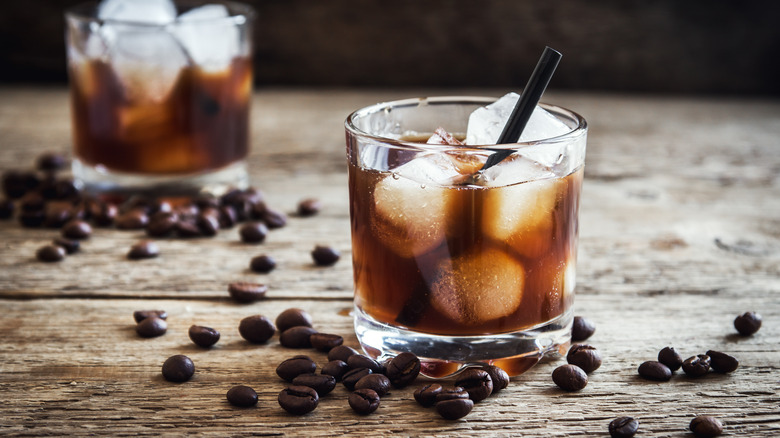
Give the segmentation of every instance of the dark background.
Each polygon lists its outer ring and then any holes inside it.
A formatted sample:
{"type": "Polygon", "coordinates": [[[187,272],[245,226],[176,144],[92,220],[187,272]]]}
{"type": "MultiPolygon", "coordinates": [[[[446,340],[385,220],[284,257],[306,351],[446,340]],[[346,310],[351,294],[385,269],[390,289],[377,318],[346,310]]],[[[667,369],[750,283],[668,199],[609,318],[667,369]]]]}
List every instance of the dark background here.
{"type": "MultiPolygon", "coordinates": [[[[664,93],[780,95],[780,0],[559,0],[267,0],[246,2],[255,6],[258,16],[255,34],[256,85],[334,86],[523,87],[545,44],[560,50],[565,56],[550,87],[563,89],[629,91],[664,93]]],[[[62,10],[81,1],[29,0],[4,2],[0,6],[0,83],[66,83],[62,10]]]]}

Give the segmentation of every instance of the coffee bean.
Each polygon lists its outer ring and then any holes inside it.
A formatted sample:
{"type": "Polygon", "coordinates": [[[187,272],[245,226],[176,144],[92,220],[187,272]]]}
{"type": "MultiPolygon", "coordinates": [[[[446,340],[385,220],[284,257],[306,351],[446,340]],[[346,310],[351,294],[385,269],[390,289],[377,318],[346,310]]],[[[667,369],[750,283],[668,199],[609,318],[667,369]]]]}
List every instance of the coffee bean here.
{"type": "Polygon", "coordinates": [[[485,399],[492,394],[493,386],[492,380],[489,374],[484,370],[477,368],[468,368],[461,373],[455,382],[456,386],[464,388],[468,393],[470,399],[477,403],[485,399]]]}
{"type": "Polygon", "coordinates": [[[611,438],[629,438],[635,435],[638,429],[639,424],[637,420],[631,417],[618,417],[610,422],[608,428],[611,438]]]}
{"type": "Polygon", "coordinates": [[[143,229],[147,225],[149,220],[146,212],[140,209],[132,209],[115,217],[114,222],[117,228],[123,230],[128,230],[143,229]]]}
{"type": "Polygon", "coordinates": [[[315,215],[319,212],[321,208],[321,204],[319,200],[314,198],[308,198],[300,201],[297,207],[297,211],[299,216],[304,217],[309,217],[315,215]]]}
{"type": "Polygon", "coordinates": [[[249,223],[243,224],[239,230],[240,237],[243,243],[262,243],[265,239],[267,235],[268,231],[267,226],[263,223],[259,222],[251,222],[249,223]]]}
{"type": "Polygon", "coordinates": [[[280,331],[284,331],[292,327],[301,326],[313,327],[312,318],[308,312],[298,308],[289,308],[280,313],[277,317],[275,321],[277,327],[280,331]]]}
{"type": "Polygon", "coordinates": [[[405,352],[397,355],[388,362],[385,372],[393,385],[398,388],[402,388],[410,384],[416,379],[420,372],[421,368],[421,362],[417,356],[409,352],[405,352]]]}
{"type": "Polygon", "coordinates": [[[338,360],[333,360],[328,362],[322,367],[321,374],[324,374],[332,376],[336,379],[337,382],[342,380],[344,374],[349,371],[349,367],[344,361],[338,360]]]}
{"type": "Polygon", "coordinates": [[[223,205],[218,208],[219,216],[218,216],[220,228],[227,229],[231,228],[236,225],[237,219],[236,213],[234,208],[228,205],[223,205]]]}
{"type": "Polygon", "coordinates": [[[57,262],[63,260],[65,256],[65,249],[60,246],[51,244],[53,245],[46,245],[39,248],[36,252],[36,256],[38,260],[45,262],[57,262]]]}
{"type": "Polygon", "coordinates": [[[267,286],[262,284],[245,282],[235,282],[228,285],[228,290],[231,298],[238,302],[245,303],[251,303],[265,298],[267,291],[267,286]]]}
{"type": "Polygon", "coordinates": [[[348,402],[351,408],[357,413],[361,415],[367,415],[377,410],[380,404],[380,395],[374,390],[367,388],[359,389],[351,393],[348,399],[348,402]]]}
{"type": "Polygon", "coordinates": [[[339,335],[331,334],[319,333],[315,333],[310,336],[310,342],[312,347],[319,351],[326,352],[330,351],[333,348],[343,344],[343,337],[339,335]]]}
{"type": "Polygon", "coordinates": [[[165,320],[152,316],[147,318],[146,318],[139,322],[136,327],[136,331],[139,336],[146,338],[158,337],[166,333],[167,329],[167,324],[165,320]]]}
{"type": "Polygon", "coordinates": [[[578,391],[584,388],[588,382],[588,378],[586,373],[582,369],[575,365],[568,364],[560,366],[553,371],[552,378],[555,384],[562,389],[568,391],[578,391]]]}
{"type": "Polygon", "coordinates": [[[278,400],[279,405],[285,410],[291,414],[296,415],[303,415],[312,411],[318,406],[319,401],[319,397],[317,393],[314,389],[304,386],[291,386],[284,389],[279,393],[278,400]]]}
{"type": "Polygon", "coordinates": [[[600,367],[602,363],[600,352],[593,346],[586,344],[574,344],[571,347],[567,355],[567,361],[568,363],[579,367],[588,374],[594,371],[600,367]]]}
{"type": "Polygon", "coordinates": [[[15,209],[15,205],[13,201],[9,199],[0,200],[0,219],[9,219],[13,216],[15,209]]]}
{"type": "Polygon", "coordinates": [[[40,210],[34,211],[23,211],[19,214],[18,218],[19,222],[23,227],[30,228],[36,228],[41,226],[45,220],[45,216],[44,212],[40,210]]]}
{"type": "Polygon", "coordinates": [[[690,357],[683,362],[682,368],[686,375],[690,377],[700,377],[708,373],[711,365],[711,358],[705,354],[699,354],[699,355],[690,357]]]}
{"type": "Polygon", "coordinates": [[[368,375],[372,374],[372,371],[368,368],[355,368],[345,373],[342,377],[342,382],[345,387],[350,390],[354,390],[356,385],[359,380],[368,375]]]}
{"type": "Polygon", "coordinates": [[[74,239],[85,239],[89,237],[92,232],[92,228],[87,222],[79,220],[72,220],[64,225],[62,229],[62,235],[67,238],[74,239]]]}
{"type": "Polygon", "coordinates": [[[213,346],[220,338],[220,332],[212,328],[203,326],[193,325],[189,328],[188,334],[191,340],[198,346],[206,348],[213,346]]]}
{"type": "Polygon", "coordinates": [[[264,316],[260,315],[254,315],[241,319],[239,326],[239,333],[244,339],[252,343],[259,344],[267,342],[276,332],[276,328],[270,320],[264,316]]]}
{"type": "Polygon", "coordinates": [[[80,242],[77,240],[73,240],[67,239],[60,237],[56,237],[52,243],[63,248],[67,254],[72,254],[78,252],[80,248],[80,242]]]}
{"type": "Polygon", "coordinates": [[[204,236],[200,228],[196,222],[196,218],[184,216],[180,216],[175,228],[176,233],[177,237],[185,239],[199,237],[204,236]]]}
{"type": "Polygon", "coordinates": [[[155,242],[149,241],[142,241],[132,245],[127,255],[127,259],[135,260],[153,258],[157,257],[159,254],[159,248],[155,242]]]}
{"type": "Polygon", "coordinates": [[[158,212],[150,218],[149,222],[145,230],[146,234],[153,237],[166,237],[171,235],[176,228],[178,221],[178,215],[174,213],[158,212]]]}
{"type": "Polygon", "coordinates": [[[713,437],[721,435],[723,431],[723,424],[716,418],[711,416],[699,415],[690,422],[689,427],[696,437],[700,437],[704,438],[709,437],[713,437]]]}
{"type": "Polygon", "coordinates": [[[469,399],[453,399],[436,402],[435,408],[441,417],[447,420],[456,420],[464,417],[470,413],[473,408],[474,402],[469,399]]]}
{"type": "Polygon", "coordinates": [[[227,393],[227,400],[231,405],[239,407],[248,407],[256,405],[258,401],[258,396],[255,390],[250,387],[242,385],[238,385],[231,388],[227,393]]]}
{"type": "Polygon", "coordinates": [[[314,329],[306,326],[295,326],[281,332],[279,340],[281,345],[287,348],[311,348],[310,336],[318,332],[314,329]]]}
{"type": "Polygon", "coordinates": [[[219,222],[218,217],[207,212],[203,212],[197,216],[196,223],[201,235],[210,237],[218,234],[219,228],[219,222]]]}
{"type": "Polygon", "coordinates": [[[341,345],[330,350],[327,357],[329,361],[336,360],[340,360],[346,363],[349,357],[356,354],[359,354],[358,351],[350,347],[343,345],[341,345]]]}
{"type": "Polygon", "coordinates": [[[311,255],[316,265],[321,266],[330,266],[334,264],[338,261],[340,257],[340,253],[335,249],[327,246],[323,246],[317,245],[311,253],[311,255]]]}
{"type": "Polygon", "coordinates": [[[118,214],[118,209],[115,205],[111,204],[103,203],[99,203],[91,212],[91,216],[93,221],[95,225],[105,227],[114,224],[116,218],[118,214]]]}
{"type": "Polygon", "coordinates": [[[671,379],[672,373],[668,367],[662,363],[655,361],[646,361],[641,364],[638,369],[639,375],[645,379],[657,381],[667,381],[671,379]]]}
{"type": "Polygon", "coordinates": [[[306,386],[315,389],[319,396],[323,396],[331,392],[335,388],[336,382],[335,377],[325,374],[307,373],[309,374],[301,374],[297,376],[292,380],[292,384],[298,386],[306,386]]]}
{"type": "Polygon", "coordinates": [[[67,160],[62,154],[54,152],[49,152],[42,154],[37,158],[36,162],[38,170],[49,171],[58,171],[63,169],[67,164],[67,160]]]}
{"type": "Polygon", "coordinates": [[[510,378],[506,372],[499,367],[492,365],[483,365],[482,368],[484,370],[489,374],[492,380],[493,384],[493,393],[496,393],[508,386],[510,382],[510,378]]]}
{"type": "Polygon", "coordinates": [[[464,388],[455,386],[456,387],[446,387],[441,390],[436,396],[436,403],[447,400],[460,399],[469,399],[469,394],[464,388]]]}
{"type": "Polygon", "coordinates": [[[263,210],[262,219],[269,229],[274,229],[284,227],[287,223],[288,220],[286,215],[280,212],[267,207],[263,210]]]}
{"type": "Polygon", "coordinates": [[[285,360],[277,366],[276,371],[277,375],[285,381],[292,382],[295,377],[302,374],[307,374],[314,373],[316,369],[316,364],[310,357],[303,355],[298,355],[285,360]]]}
{"type": "Polygon", "coordinates": [[[588,319],[584,317],[580,316],[575,316],[573,320],[572,333],[572,341],[583,341],[587,339],[592,336],[595,332],[595,325],[588,319]]]}
{"type": "Polygon", "coordinates": [[[22,212],[41,212],[45,209],[46,205],[46,201],[40,194],[36,193],[28,193],[19,201],[19,205],[22,212]]]}
{"type": "Polygon", "coordinates": [[[374,373],[383,373],[384,367],[380,363],[373,359],[367,356],[360,354],[356,354],[348,357],[347,362],[351,369],[366,368],[370,369],[374,373]]]}
{"type": "Polygon", "coordinates": [[[139,311],[134,311],[133,316],[136,323],[139,323],[145,319],[151,317],[156,317],[167,321],[168,313],[164,310],[137,310],[139,311]]]}
{"type": "Polygon", "coordinates": [[[36,189],[41,182],[33,172],[23,172],[15,170],[9,170],[4,173],[2,179],[3,191],[8,198],[14,199],[18,199],[25,195],[29,191],[36,189]]]}
{"type": "Polygon", "coordinates": [[[429,407],[435,404],[437,395],[441,393],[443,389],[442,385],[433,383],[431,384],[427,384],[415,390],[414,395],[415,400],[421,405],[425,407],[429,407]]]}
{"type": "Polygon", "coordinates": [[[725,353],[712,350],[708,350],[705,354],[711,358],[710,366],[715,372],[722,373],[729,373],[735,371],[739,365],[739,361],[734,357],[725,353]]]}
{"type": "Polygon", "coordinates": [[[373,389],[381,398],[388,393],[390,388],[390,380],[383,374],[372,373],[365,376],[356,382],[354,387],[356,390],[361,389],[373,389]]]}
{"type": "Polygon", "coordinates": [[[165,379],[169,381],[178,383],[187,381],[193,376],[195,369],[194,365],[191,359],[184,355],[175,355],[168,358],[164,363],[162,367],[162,373],[165,379]]]}
{"type": "Polygon", "coordinates": [[[51,228],[60,228],[67,224],[73,217],[73,207],[71,203],[67,201],[53,201],[46,204],[45,211],[44,225],[51,228]]]}
{"type": "Polygon", "coordinates": [[[760,314],[751,311],[743,314],[737,317],[734,321],[734,325],[738,332],[743,336],[748,336],[752,335],[757,332],[760,328],[762,323],[762,318],[760,314]]]}
{"type": "Polygon", "coordinates": [[[267,255],[263,254],[255,257],[251,259],[250,264],[250,269],[257,273],[268,273],[275,269],[276,265],[276,261],[271,257],[267,255]]]}
{"type": "Polygon", "coordinates": [[[682,366],[683,360],[677,351],[672,347],[667,346],[661,350],[658,354],[658,362],[659,362],[665,365],[673,372],[677,370],[682,366]]]}
{"type": "Polygon", "coordinates": [[[125,213],[134,210],[140,211],[147,215],[152,213],[152,206],[154,202],[151,198],[145,196],[139,195],[134,195],[130,197],[120,205],[120,213],[125,213]]]}

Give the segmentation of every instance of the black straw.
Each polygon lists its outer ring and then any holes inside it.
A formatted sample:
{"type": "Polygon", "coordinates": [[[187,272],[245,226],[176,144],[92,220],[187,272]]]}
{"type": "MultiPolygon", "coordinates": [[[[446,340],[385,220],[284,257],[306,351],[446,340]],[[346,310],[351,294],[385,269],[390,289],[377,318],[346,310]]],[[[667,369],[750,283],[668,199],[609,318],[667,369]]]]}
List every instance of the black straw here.
{"type": "MultiPolygon", "coordinates": [[[[510,144],[518,141],[530,118],[536,106],[548,85],[562,57],[561,53],[546,46],[518,102],[512,112],[496,144],[510,144]]],[[[516,151],[511,149],[502,149],[490,155],[481,170],[484,170],[495,165],[516,151]]]]}

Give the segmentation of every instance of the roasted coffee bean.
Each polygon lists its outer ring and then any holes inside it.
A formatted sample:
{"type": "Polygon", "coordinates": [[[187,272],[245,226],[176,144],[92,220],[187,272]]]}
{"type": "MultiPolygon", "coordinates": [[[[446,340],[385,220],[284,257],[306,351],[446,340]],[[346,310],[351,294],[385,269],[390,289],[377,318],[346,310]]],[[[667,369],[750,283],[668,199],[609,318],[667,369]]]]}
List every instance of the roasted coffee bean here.
{"type": "Polygon", "coordinates": [[[323,246],[317,245],[311,253],[311,255],[316,265],[321,266],[329,266],[334,265],[338,261],[340,257],[340,253],[335,249],[327,246],[323,246]]]}
{"type": "Polygon", "coordinates": [[[80,220],[72,220],[65,224],[62,229],[62,235],[67,238],[74,239],[85,239],[89,237],[92,232],[92,228],[87,222],[80,220]]]}
{"type": "Polygon", "coordinates": [[[352,369],[344,374],[342,377],[342,382],[345,387],[350,390],[354,390],[356,385],[359,380],[368,375],[372,374],[372,371],[368,368],[355,368],[357,369],[352,369]]]}
{"type": "Polygon", "coordinates": [[[80,242],[77,240],[73,240],[67,239],[60,237],[56,237],[52,243],[63,248],[67,254],[72,254],[78,252],[80,248],[80,242]]]}
{"type": "Polygon", "coordinates": [[[492,380],[489,374],[484,370],[477,368],[468,368],[461,373],[455,382],[455,385],[462,388],[467,391],[471,400],[477,403],[485,399],[492,394],[493,386],[492,380]]]}
{"type": "Polygon", "coordinates": [[[313,327],[312,318],[309,313],[304,310],[297,308],[289,308],[280,313],[275,320],[276,325],[280,331],[284,331],[292,327],[301,326],[313,327]]]}
{"type": "Polygon", "coordinates": [[[356,390],[349,395],[348,402],[351,408],[357,413],[361,415],[367,415],[377,410],[380,404],[380,395],[372,389],[366,388],[356,390]]]}
{"type": "Polygon", "coordinates": [[[336,360],[340,360],[346,363],[349,357],[356,354],[359,354],[358,351],[350,347],[343,345],[341,345],[330,350],[327,357],[329,361],[336,360]]]}
{"type": "Polygon", "coordinates": [[[725,353],[712,350],[708,350],[705,354],[711,358],[710,366],[715,372],[722,373],[729,373],[735,371],[739,365],[739,361],[734,357],[725,353]]]}
{"type": "Polygon", "coordinates": [[[169,381],[178,383],[187,381],[193,376],[195,369],[194,365],[191,359],[184,355],[175,355],[168,358],[164,363],[162,367],[162,373],[165,379],[169,381]]]}
{"type": "Polygon", "coordinates": [[[151,317],[156,317],[167,321],[168,313],[164,310],[137,310],[139,311],[134,311],[133,316],[136,323],[139,323],[145,319],[151,317]]]}
{"type": "Polygon", "coordinates": [[[159,337],[166,333],[167,329],[167,324],[165,320],[152,316],[147,318],[146,318],[139,322],[136,327],[136,331],[139,336],[146,338],[159,337]]]}
{"type": "Polygon", "coordinates": [[[251,259],[250,264],[250,269],[257,273],[268,273],[275,269],[276,265],[276,261],[271,257],[267,255],[263,254],[255,257],[251,259]]]}
{"type": "Polygon", "coordinates": [[[146,234],[152,237],[166,237],[171,235],[176,228],[178,221],[178,216],[174,213],[157,212],[153,215],[145,229],[146,234]]]}
{"type": "Polygon", "coordinates": [[[237,218],[235,210],[232,206],[227,205],[223,205],[218,208],[219,216],[218,216],[220,228],[224,229],[228,229],[234,227],[237,221],[237,218]]]}
{"type": "Polygon", "coordinates": [[[24,172],[12,170],[4,172],[2,182],[5,195],[9,198],[14,199],[18,199],[25,195],[29,191],[35,190],[39,186],[40,182],[39,178],[32,172],[24,172]]]}
{"type": "Polygon", "coordinates": [[[284,227],[287,223],[288,220],[286,215],[283,213],[270,208],[266,207],[263,212],[262,219],[269,229],[274,229],[284,227]]]}
{"type": "Polygon", "coordinates": [[[173,212],[177,214],[180,218],[185,219],[192,219],[196,217],[200,212],[199,208],[193,204],[188,204],[182,205],[176,207],[173,212]]]}
{"type": "Polygon", "coordinates": [[[281,332],[279,339],[281,345],[287,348],[307,348],[311,347],[310,336],[318,331],[308,326],[295,326],[281,332]]]}
{"type": "Polygon", "coordinates": [[[239,326],[239,333],[244,339],[252,343],[259,344],[267,342],[276,332],[276,328],[270,320],[264,316],[260,315],[254,315],[241,319],[239,326]]]}
{"type": "Polygon", "coordinates": [[[337,380],[335,381],[341,381],[344,374],[349,371],[349,366],[344,361],[338,360],[332,360],[327,363],[322,367],[321,374],[324,374],[332,376],[337,380]]]}
{"type": "Polygon", "coordinates": [[[638,429],[639,424],[637,420],[631,417],[617,417],[609,423],[608,430],[612,438],[629,438],[634,436],[638,429]]]}
{"type": "Polygon", "coordinates": [[[639,366],[638,371],[639,375],[645,379],[657,381],[667,381],[671,379],[672,373],[668,367],[662,363],[657,361],[645,361],[639,366]]]}
{"type": "Polygon", "coordinates": [[[590,320],[584,317],[580,316],[575,316],[573,320],[572,333],[572,341],[583,341],[587,339],[592,336],[595,332],[596,327],[590,320]]]}
{"type": "Polygon", "coordinates": [[[36,211],[36,212],[45,210],[46,205],[46,201],[42,196],[37,193],[27,193],[19,202],[19,204],[21,211],[26,212],[36,211]]]}
{"type": "Polygon", "coordinates": [[[196,218],[192,217],[180,216],[175,228],[176,233],[177,237],[185,239],[190,238],[194,238],[203,236],[201,230],[196,222],[196,218]]]}
{"type": "Polygon", "coordinates": [[[738,332],[743,336],[748,336],[752,335],[757,332],[760,328],[762,323],[762,318],[760,314],[751,311],[743,314],[737,317],[734,321],[734,325],[738,332]]]}
{"type": "Polygon", "coordinates": [[[319,396],[325,395],[331,392],[335,388],[336,382],[335,377],[325,374],[307,373],[309,374],[301,374],[297,376],[292,380],[292,384],[298,386],[306,386],[315,389],[319,396]]]}
{"type": "Polygon", "coordinates": [[[19,222],[23,227],[30,228],[35,228],[39,227],[43,224],[45,219],[45,213],[41,210],[37,210],[35,211],[23,211],[19,214],[18,218],[19,222]]]}
{"type": "Polygon", "coordinates": [[[250,387],[242,385],[238,385],[231,388],[226,394],[228,402],[233,406],[242,407],[248,407],[256,405],[258,401],[258,396],[255,390],[250,387]]]}
{"type": "Polygon", "coordinates": [[[319,397],[317,393],[314,389],[304,386],[291,386],[284,389],[279,393],[278,400],[279,405],[285,410],[291,414],[296,415],[304,415],[314,410],[318,405],[319,401],[319,397]]]}
{"type": "Polygon", "coordinates": [[[0,219],[9,219],[13,216],[15,209],[15,205],[13,201],[9,199],[0,200],[0,219]]]}
{"type": "Polygon", "coordinates": [[[390,380],[383,374],[372,373],[365,376],[356,382],[354,389],[373,389],[381,398],[388,393],[390,388],[390,380]]]}
{"type": "Polygon", "coordinates": [[[263,202],[257,202],[251,206],[250,217],[253,219],[262,221],[267,209],[267,205],[263,202]]]}
{"type": "Polygon", "coordinates": [[[242,242],[247,243],[260,243],[264,242],[268,232],[268,228],[264,223],[258,222],[249,222],[241,226],[239,230],[239,234],[242,242]]]}
{"type": "Polygon", "coordinates": [[[200,233],[205,236],[214,236],[218,234],[219,228],[219,221],[217,216],[209,214],[204,212],[204,213],[199,214],[196,220],[196,224],[199,229],[200,233]]]}
{"type": "Polygon", "coordinates": [[[415,400],[421,405],[425,407],[429,407],[435,404],[437,395],[441,393],[444,388],[439,384],[431,383],[433,384],[427,384],[415,390],[414,395],[415,400]]]}
{"type": "Polygon", "coordinates": [[[117,228],[123,230],[133,230],[145,228],[149,221],[148,216],[144,210],[138,209],[132,209],[115,217],[114,222],[117,228]]]}
{"type": "Polygon", "coordinates": [[[265,298],[267,291],[267,286],[262,284],[245,282],[235,282],[228,285],[228,290],[231,297],[233,300],[243,303],[251,303],[265,298]]]}
{"type": "Polygon", "coordinates": [[[690,357],[683,362],[682,368],[686,375],[690,377],[700,377],[708,373],[711,365],[711,358],[705,354],[699,354],[699,355],[690,357]]]}
{"type": "Polygon", "coordinates": [[[343,344],[343,337],[339,335],[331,334],[319,333],[315,333],[310,336],[310,342],[312,347],[319,351],[326,352],[330,351],[333,348],[339,346],[343,344]]]}
{"type": "Polygon", "coordinates": [[[509,385],[510,381],[510,377],[504,370],[499,367],[492,365],[483,365],[482,368],[484,370],[489,374],[492,380],[493,384],[493,393],[496,393],[505,388],[509,385]]]}
{"type": "Polygon", "coordinates": [[[67,160],[62,154],[54,152],[48,152],[39,156],[36,161],[37,167],[39,170],[46,171],[58,171],[63,169],[67,164],[67,160]]]}
{"type": "Polygon", "coordinates": [[[374,373],[383,373],[384,367],[380,363],[373,359],[367,356],[360,354],[356,354],[348,357],[347,362],[351,369],[364,368],[368,368],[374,373]]]}
{"type": "Polygon", "coordinates": [[[689,427],[696,437],[705,438],[713,437],[721,435],[723,431],[723,425],[718,419],[712,416],[701,415],[696,417],[690,422],[689,427]]]}
{"type": "Polygon", "coordinates": [[[402,388],[410,384],[416,379],[420,372],[421,368],[421,363],[418,357],[411,353],[405,352],[399,354],[390,360],[386,367],[385,372],[393,385],[398,388],[402,388]]]}
{"type": "Polygon", "coordinates": [[[220,338],[220,332],[212,328],[203,326],[193,325],[189,329],[188,333],[191,340],[198,346],[206,348],[210,347],[217,343],[220,338]]]}
{"type": "Polygon", "coordinates": [[[455,399],[469,399],[469,394],[464,388],[455,386],[457,387],[446,387],[441,390],[436,396],[436,402],[455,399]]]}
{"type": "Polygon", "coordinates": [[[659,362],[665,365],[673,372],[678,370],[682,366],[683,360],[677,351],[672,347],[664,347],[658,354],[658,362],[659,362]]]}
{"type": "Polygon", "coordinates": [[[600,367],[602,363],[600,352],[593,346],[586,344],[574,344],[571,347],[567,355],[567,361],[568,363],[579,367],[588,374],[594,371],[600,367]]]}
{"type": "Polygon", "coordinates": [[[127,255],[128,259],[135,260],[153,258],[157,257],[159,254],[159,248],[155,242],[149,241],[141,241],[133,245],[132,245],[127,255]]]}
{"type": "Polygon", "coordinates": [[[575,365],[568,364],[560,366],[553,371],[552,378],[555,384],[562,389],[568,391],[578,391],[584,388],[588,382],[588,378],[586,373],[582,369],[575,365]]]}
{"type": "Polygon", "coordinates": [[[93,208],[90,215],[95,225],[103,227],[113,225],[118,215],[118,208],[112,204],[102,203],[97,206],[93,208]]]}
{"type": "Polygon", "coordinates": [[[297,211],[299,216],[304,217],[308,217],[316,215],[321,210],[321,204],[319,200],[314,198],[308,198],[300,201],[297,207],[297,211]]]}
{"type": "Polygon", "coordinates": [[[46,204],[45,211],[44,226],[52,228],[60,228],[67,224],[73,217],[73,207],[71,203],[67,201],[53,201],[46,204]]]}
{"type": "Polygon", "coordinates": [[[46,245],[39,248],[36,252],[36,257],[39,261],[48,262],[57,262],[63,260],[66,252],[65,249],[57,245],[46,245]]]}
{"type": "Polygon", "coordinates": [[[302,355],[298,355],[285,360],[277,366],[276,371],[277,375],[285,381],[292,382],[294,378],[300,375],[314,373],[316,369],[316,363],[308,356],[302,355]]]}
{"type": "Polygon", "coordinates": [[[447,420],[456,420],[464,417],[470,413],[473,408],[474,403],[471,399],[453,399],[440,401],[436,403],[435,407],[440,416],[447,420]]]}

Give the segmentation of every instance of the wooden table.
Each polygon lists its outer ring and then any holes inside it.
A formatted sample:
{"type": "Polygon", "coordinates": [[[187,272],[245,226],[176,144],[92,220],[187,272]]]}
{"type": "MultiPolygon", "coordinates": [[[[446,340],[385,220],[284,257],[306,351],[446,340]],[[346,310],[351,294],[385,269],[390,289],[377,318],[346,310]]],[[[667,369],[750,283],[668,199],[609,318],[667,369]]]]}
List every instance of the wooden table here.
{"type": "MultiPolygon", "coordinates": [[[[350,315],[352,287],[343,119],[351,110],[379,101],[425,94],[444,94],[439,90],[365,91],[267,89],[256,93],[252,115],[254,146],[250,159],[253,183],[264,191],[271,206],[291,213],[302,198],[317,197],[325,208],[314,218],[291,217],[287,227],[272,231],[262,246],[239,244],[235,228],[208,239],[160,241],[161,257],[148,261],[126,262],[127,248],[144,234],[98,228],[79,253],[53,265],[35,261],[34,250],[58,234],[54,229],[23,229],[13,220],[0,225],[0,434],[19,435],[308,435],[606,436],[608,422],[620,415],[637,417],[643,436],[687,436],[688,423],[697,414],[715,415],[724,422],[727,436],[777,436],[780,432],[780,148],[780,101],[763,99],[701,98],[549,93],[545,100],[580,111],[591,124],[582,204],[576,311],[597,323],[597,333],[588,341],[600,349],[605,361],[584,390],[570,394],[557,389],[549,375],[563,360],[546,360],[513,381],[508,389],[481,403],[464,420],[448,422],[413,402],[413,388],[391,391],[375,414],[363,418],[350,411],[343,386],[324,398],[316,411],[300,418],[289,415],[276,404],[277,393],[285,386],[275,374],[276,364],[299,351],[284,350],[274,338],[268,345],[249,345],[236,333],[240,318],[258,313],[273,318],[284,309],[298,306],[313,314],[316,329],[344,335],[348,345],[357,346],[350,315]],[[639,379],[636,367],[670,344],[686,357],[713,349],[731,353],[740,360],[740,368],[730,375],[712,374],[694,380],[677,373],[670,382],[656,383],[639,379]],[[134,333],[133,310],[159,307],[170,313],[167,335],[143,340],[134,333]],[[269,285],[268,300],[242,306],[228,299],[226,284],[236,280],[255,280],[269,285]],[[173,354],[187,354],[196,363],[196,377],[184,384],[167,383],[160,374],[161,363],[173,354]],[[257,408],[230,407],[224,393],[236,383],[253,386],[261,396],[257,408]],[[223,333],[220,342],[208,351],[192,345],[186,333],[191,324],[210,325],[223,333]],[[737,336],[732,323],[737,314],[754,309],[764,316],[764,327],[753,337],[737,336]],[[316,243],[330,244],[342,251],[342,260],[330,268],[313,267],[309,253],[316,243]],[[263,277],[248,271],[249,258],[260,253],[272,254],[280,267],[263,277]]],[[[0,169],[29,167],[43,150],[68,150],[70,139],[67,93],[65,89],[0,89],[0,169]]],[[[500,95],[504,90],[458,90],[445,93],[500,95]]],[[[307,351],[322,364],[326,355],[307,351]]]]}

